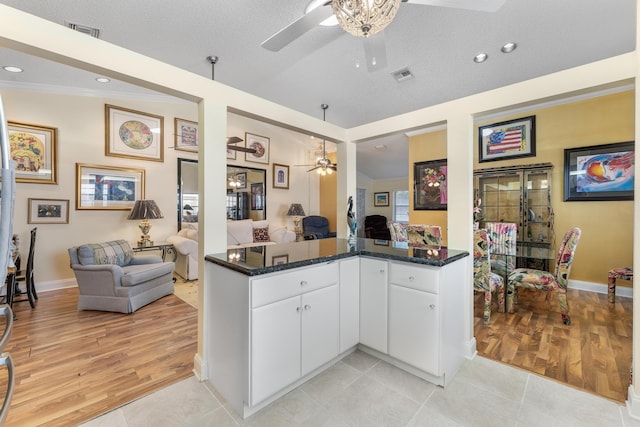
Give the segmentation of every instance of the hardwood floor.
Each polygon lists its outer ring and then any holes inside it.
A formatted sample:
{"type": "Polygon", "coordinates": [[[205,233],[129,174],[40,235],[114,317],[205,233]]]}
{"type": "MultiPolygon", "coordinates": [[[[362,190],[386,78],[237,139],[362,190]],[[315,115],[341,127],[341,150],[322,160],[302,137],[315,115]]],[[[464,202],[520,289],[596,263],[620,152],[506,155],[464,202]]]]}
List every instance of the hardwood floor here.
{"type": "MultiPolygon", "coordinates": [[[[11,338],[5,350],[10,353],[16,368],[16,386],[5,426],[71,426],[87,420],[192,375],[193,358],[197,350],[197,310],[174,295],[167,296],[130,314],[89,311],[76,311],[78,288],[39,293],[37,308],[31,310],[28,303],[14,304],[14,310],[17,316],[11,338]]],[[[6,390],[7,375],[4,368],[0,380],[0,390],[6,390]]]]}
{"type": "Polygon", "coordinates": [[[632,353],[632,298],[617,297],[615,304],[608,303],[606,294],[574,290],[569,290],[568,299],[572,323],[569,327],[562,324],[557,298],[552,293],[549,308],[545,299],[545,292],[520,289],[518,311],[513,314],[498,313],[495,305],[492,311],[490,325],[484,325],[482,321],[484,296],[480,294],[475,296],[474,313],[474,326],[478,353],[483,356],[531,371],[619,402],[626,401],[632,353]]]}

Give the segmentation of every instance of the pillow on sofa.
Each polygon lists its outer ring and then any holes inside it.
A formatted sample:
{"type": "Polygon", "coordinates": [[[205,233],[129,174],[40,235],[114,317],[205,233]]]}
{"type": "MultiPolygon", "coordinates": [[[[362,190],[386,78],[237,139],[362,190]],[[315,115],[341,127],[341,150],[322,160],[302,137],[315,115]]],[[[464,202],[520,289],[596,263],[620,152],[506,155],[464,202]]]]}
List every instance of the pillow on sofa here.
{"type": "Polygon", "coordinates": [[[283,242],[287,231],[287,227],[285,226],[282,226],[278,227],[273,227],[269,230],[270,236],[271,241],[279,243],[283,242]]]}
{"type": "Polygon", "coordinates": [[[268,228],[269,226],[269,220],[261,220],[259,221],[254,221],[252,222],[252,226],[254,229],[259,228],[268,228]]]}
{"type": "Polygon", "coordinates": [[[117,240],[93,244],[89,244],[81,245],[78,249],[78,259],[81,265],[91,265],[114,264],[121,266],[125,266],[129,264],[133,258],[134,254],[128,242],[124,240],[117,240]]]}
{"type": "Polygon", "coordinates": [[[183,228],[176,235],[181,236],[187,238],[191,240],[198,241],[198,233],[196,230],[183,228]]]}
{"type": "Polygon", "coordinates": [[[245,220],[233,221],[227,221],[227,245],[236,245],[249,243],[253,243],[253,234],[252,225],[253,221],[250,219],[245,220]]]}
{"type": "Polygon", "coordinates": [[[270,240],[269,234],[269,230],[266,226],[265,228],[253,228],[253,242],[257,243],[258,242],[269,242],[270,240]]]}

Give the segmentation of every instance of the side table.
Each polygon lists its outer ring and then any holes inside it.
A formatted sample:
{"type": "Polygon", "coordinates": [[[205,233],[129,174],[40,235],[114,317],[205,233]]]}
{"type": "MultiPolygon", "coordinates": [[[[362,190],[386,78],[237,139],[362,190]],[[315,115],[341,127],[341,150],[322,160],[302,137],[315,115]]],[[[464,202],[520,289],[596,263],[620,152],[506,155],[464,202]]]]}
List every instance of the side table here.
{"type": "Polygon", "coordinates": [[[172,243],[166,242],[155,242],[154,244],[145,246],[132,246],[132,250],[135,252],[160,251],[163,261],[167,261],[166,260],[167,255],[171,255],[173,259],[171,261],[175,262],[177,258],[177,254],[174,247],[172,243]]]}

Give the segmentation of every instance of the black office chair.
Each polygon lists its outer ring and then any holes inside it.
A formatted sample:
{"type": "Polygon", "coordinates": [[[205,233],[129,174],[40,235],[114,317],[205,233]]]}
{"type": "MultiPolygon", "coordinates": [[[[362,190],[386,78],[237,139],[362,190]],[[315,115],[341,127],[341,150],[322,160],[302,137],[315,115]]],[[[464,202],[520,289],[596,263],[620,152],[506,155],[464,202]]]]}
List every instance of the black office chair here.
{"type": "Polygon", "coordinates": [[[35,227],[30,231],[31,235],[29,251],[26,268],[23,270],[18,270],[15,280],[15,286],[13,294],[10,297],[8,302],[10,306],[15,302],[19,302],[28,301],[33,309],[35,306],[35,302],[38,298],[35,288],[33,268],[35,247],[36,239],[37,227],[35,227]],[[25,290],[27,295],[27,299],[14,299],[15,295],[22,295],[23,293],[19,287],[21,282],[25,282],[25,290]]]}

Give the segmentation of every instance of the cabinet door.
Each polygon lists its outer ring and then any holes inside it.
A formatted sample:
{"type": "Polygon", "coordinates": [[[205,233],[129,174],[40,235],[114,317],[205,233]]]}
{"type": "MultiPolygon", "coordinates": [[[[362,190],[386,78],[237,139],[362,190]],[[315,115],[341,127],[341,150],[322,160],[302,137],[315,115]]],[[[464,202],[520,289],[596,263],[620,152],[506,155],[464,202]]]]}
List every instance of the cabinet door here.
{"type": "Polygon", "coordinates": [[[440,375],[440,346],[439,333],[440,329],[438,295],[391,284],[389,288],[389,355],[434,375],[440,375]]]}
{"type": "Polygon", "coordinates": [[[387,352],[387,286],[388,270],[386,261],[378,260],[367,258],[361,258],[360,263],[360,343],[386,354],[387,352]]]}
{"type": "Polygon", "coordinates": [[[252,310],[251,331],[251,405],[253,406],[299,378],[301,369],[300,355],[301,341],[300,336],[301,332],[300,321],[301,315],[300,296],[290,298],[260,307],[252,310]]]}
{"type": "Polygon", "coordinates": [[[335,357],[339,354],[339,288],[338,284],[301,295],[302,319],[302,377],[335,357]]]}
{"type": "Polygon", "coordinates": [[[340,353],[341,353],[357,345],[359,341],[359,279],[360,281],[359,270],[360,265],[358,258],[340,261],[340,353]]]}
{"type": "Polygon", "coordinates": [[[524,208],[525,214],[525,235],[523,240],[529,242],[550,243],[553,229],[553,215],[551,207],[551,189],[550,174],[548,170],[534,170],[525,172],[525,194],[524,198],[525,202],[524,208]]]}

